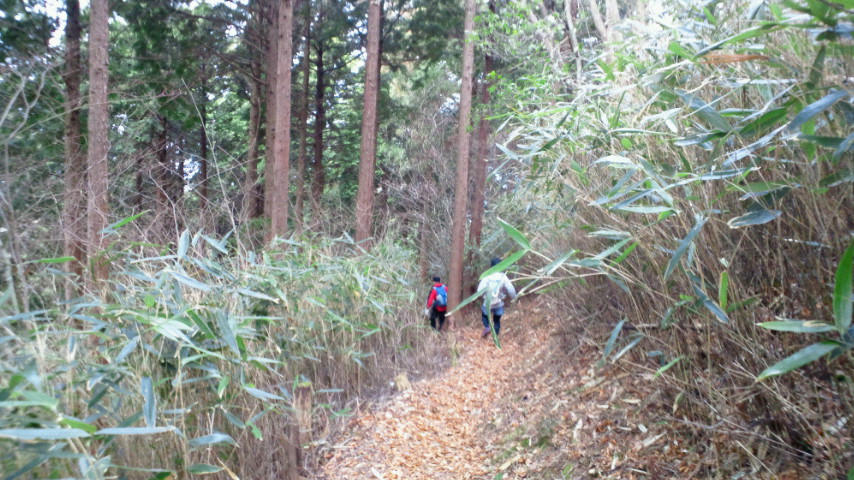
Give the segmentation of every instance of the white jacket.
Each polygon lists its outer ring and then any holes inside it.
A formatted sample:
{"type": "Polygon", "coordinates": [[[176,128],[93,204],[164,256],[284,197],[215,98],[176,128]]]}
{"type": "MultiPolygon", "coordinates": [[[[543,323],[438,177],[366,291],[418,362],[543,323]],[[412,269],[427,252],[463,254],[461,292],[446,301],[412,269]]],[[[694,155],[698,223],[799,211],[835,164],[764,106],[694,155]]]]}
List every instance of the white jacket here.
{"type": "Polygon", "coordinates": [[[480,282],[477,290],[481,291],[485,289],[483,306],[492,309],[500,308],[504,306],[503,299],[507,296],[512,300],[516,298],[517,292],[506,274],[502,272],[495,272],[483,278],[480,282]]]}

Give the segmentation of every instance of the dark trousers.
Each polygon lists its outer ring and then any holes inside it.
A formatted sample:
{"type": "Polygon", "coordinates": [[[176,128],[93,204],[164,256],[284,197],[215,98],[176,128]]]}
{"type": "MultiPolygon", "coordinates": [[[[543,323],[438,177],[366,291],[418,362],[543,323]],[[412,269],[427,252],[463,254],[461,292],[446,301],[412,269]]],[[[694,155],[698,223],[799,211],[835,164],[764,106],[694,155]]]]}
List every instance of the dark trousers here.
{"type": "MultiPolygon", "coordinates": [[[[501,324],[500,323],[501,318],[504,312],[504,308],[502,307],[492,309],[492,319],[493,325],[496,335],[498,335],[500,331],[501,324]]],[[[489,314],[485,307],[482,310],[482,322],[486,330],[490,328],[489,318],[489,314]]]]}
{"type": "Polygon", "coordinates": [[[431,308],[429,319],[430,319],[430,326],[434,329],[441,331],[445,322],[446,311],[438,311],[436,307],[431,308]],[[438,318],[438,329],[436,324],[438,318]]]}

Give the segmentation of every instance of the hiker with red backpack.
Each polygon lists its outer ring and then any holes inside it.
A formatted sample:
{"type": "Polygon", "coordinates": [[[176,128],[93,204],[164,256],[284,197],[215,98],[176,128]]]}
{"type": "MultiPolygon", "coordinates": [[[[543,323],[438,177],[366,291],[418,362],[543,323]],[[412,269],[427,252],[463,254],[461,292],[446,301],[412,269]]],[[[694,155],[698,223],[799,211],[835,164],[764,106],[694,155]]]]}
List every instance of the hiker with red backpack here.
{"type": "Polygon", "coordinates": [[[429,314],[430,324],[432,328],[438,331],[442,331],[445,322],[445,318],[447,310],[447,287],[441,283],[441,279],[437,276],[432,278],[434,284],[431,289],[427,302],[427,306],[429,310],[429,314]],[[438,329],[436,324],[438,318],[438,329]]]}

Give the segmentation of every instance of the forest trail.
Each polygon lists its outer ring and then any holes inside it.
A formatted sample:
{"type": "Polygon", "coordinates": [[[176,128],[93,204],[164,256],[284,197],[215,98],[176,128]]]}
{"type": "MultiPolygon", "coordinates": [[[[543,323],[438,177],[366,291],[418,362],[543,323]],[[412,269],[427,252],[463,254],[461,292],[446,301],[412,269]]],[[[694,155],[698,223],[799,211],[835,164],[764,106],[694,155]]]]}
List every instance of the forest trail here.
{"type": "Polygon", "coordinates": [[[502,397],[512,379],[508,375],[526,351],[520,339],[522,332],[518,312],[505,320],[508,327],[502,336],[502,348],[498,349],[491,338],[480,338],[480,331],[469,326],[442,334],[449,341],[450,351],[460,354],[452,367],[437,377],[413,383],[412,388],[381,403],[351,422],[349,436],[341,442],[337,452],[323,467],[327,479],[403,479],[476,478],[488,472],[486,463],[491,457],[487,447],[478,435],[478,427],[494,418],[494,399],[502,397]]]}
{"type": "Polygon", "coordinates": [[[453,366],[436,377],[413,383],[412,388],[372,405],[351,420],[344,435],[330,451],[318,477],[326,480],[399,479],[427,480],[486,479],[559,479],[617,475],[611,478],[649,478],[648,461],[655,463],[655,455],[639,461],[640,450],[666,443],[664,435],[642,425],[638,427],[626,418],[643,396],[627,395],[621,384],[628,378],[594,370],[598,355],[594,344],[578,343],[571,353],[561,349],[555,322],[547,322],[546,313],[534,308],[516,306],[502,322],[502,349],[498,349],[490,338],[482,338],[473,321],[442,338],[448,341],[451,351],[459,352],[453,366]]]}

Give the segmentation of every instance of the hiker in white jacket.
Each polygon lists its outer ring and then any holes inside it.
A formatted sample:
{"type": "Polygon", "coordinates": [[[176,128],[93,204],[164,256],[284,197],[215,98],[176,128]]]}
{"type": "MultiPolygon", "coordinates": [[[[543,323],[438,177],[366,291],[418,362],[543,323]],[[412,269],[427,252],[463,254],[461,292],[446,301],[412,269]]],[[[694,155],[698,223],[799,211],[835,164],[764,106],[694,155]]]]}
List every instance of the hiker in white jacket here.
{"type": "MultiPolygon", "coordinates": [[[[484,302],[482,308],[482,320],[484,327],[482,337],[487,337],[490,333],[490,324],[489,313],[492,312],[492,325],[497,336],[500,331],[500,322],[501,318],[504,313],[504,298],[508,296],[511,301],[516,298],[517,292],[506,274],[502,272],[495,272],[483,278],[478,285],[478,291],[484,291],[484,302]]],[[[493,267],[502,261],[498,258],[493,258],[490,263],[490,267],[493,267]]]]}

